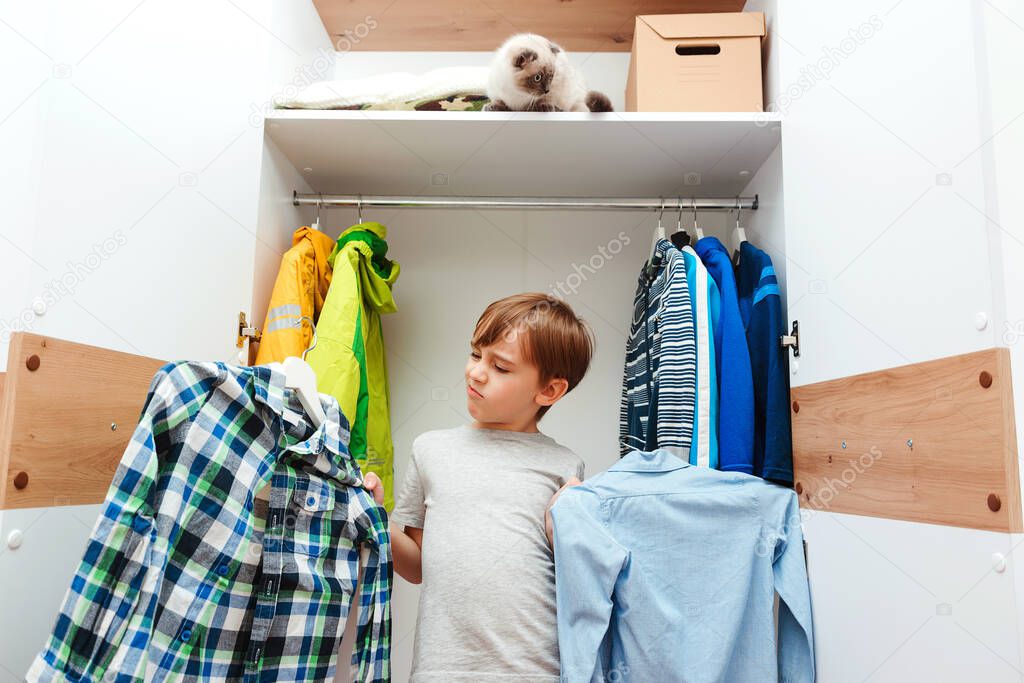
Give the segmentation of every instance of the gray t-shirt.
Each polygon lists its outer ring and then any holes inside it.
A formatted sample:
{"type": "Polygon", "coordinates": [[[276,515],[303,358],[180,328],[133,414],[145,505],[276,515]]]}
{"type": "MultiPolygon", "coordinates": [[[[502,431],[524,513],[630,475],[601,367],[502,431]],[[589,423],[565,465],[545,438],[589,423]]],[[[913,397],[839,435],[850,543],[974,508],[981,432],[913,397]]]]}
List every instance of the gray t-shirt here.
{"type": "Polygon", "coordinates": [[[421,433],[413,442],[411,459],[390,521],[396,525],[423,528],[422,581],[412,666],[412,683],[480,683],[502,681],[557,683],[560,677],[553,558],[545,533],[545,509],[552,495],[573,475],[583,480],[584,463],[579,456],[543,433],[518,432],[464,426],[421,433]]]}

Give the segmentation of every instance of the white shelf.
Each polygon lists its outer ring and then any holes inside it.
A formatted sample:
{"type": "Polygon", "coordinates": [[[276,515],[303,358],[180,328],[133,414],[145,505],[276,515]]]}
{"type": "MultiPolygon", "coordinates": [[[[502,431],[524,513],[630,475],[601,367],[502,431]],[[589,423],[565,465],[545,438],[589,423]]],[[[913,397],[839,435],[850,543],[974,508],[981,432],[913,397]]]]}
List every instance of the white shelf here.
{"type": "Polygon", "coordinates": [[[267,134],[317,192],[347,194],[420,195],[649,196],[732,196],[740,193],[780,140],[781,117],[773,113],[625,113],[455,112],[317,110],[278,110],[266,118],[267,134]],[[686,184],[687,174],[700,174],[700,184],[686,184]]]}

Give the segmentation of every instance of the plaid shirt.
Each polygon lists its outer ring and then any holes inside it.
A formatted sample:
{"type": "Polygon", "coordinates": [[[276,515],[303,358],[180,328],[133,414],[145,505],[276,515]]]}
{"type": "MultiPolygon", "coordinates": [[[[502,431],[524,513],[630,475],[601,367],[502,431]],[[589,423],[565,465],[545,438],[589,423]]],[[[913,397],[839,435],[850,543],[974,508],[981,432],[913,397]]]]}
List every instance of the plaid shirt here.
{"type": "Polygon", "coordinates": [[[177,362],[163,366],[152,381],[141,418],[119,466],[47,644],[27,674],[27,680],[119,681],[182,680],[307,681],[333,679],[340,642],[362,563],[356,647],[352,659],[354,681],[390,681],[392,566],[386,513],[362,487],[361,472],[347,450],[348,424],[332,396],[320,395],[328,420],[316,431],[309,424],[293,391],[286,391],[280,366],[237,367],[219,363],[177,362]],[[270,504],[253,494],[269,482],[270,504]],[[368,558],[360,563],[360,548],[368,558]]]}

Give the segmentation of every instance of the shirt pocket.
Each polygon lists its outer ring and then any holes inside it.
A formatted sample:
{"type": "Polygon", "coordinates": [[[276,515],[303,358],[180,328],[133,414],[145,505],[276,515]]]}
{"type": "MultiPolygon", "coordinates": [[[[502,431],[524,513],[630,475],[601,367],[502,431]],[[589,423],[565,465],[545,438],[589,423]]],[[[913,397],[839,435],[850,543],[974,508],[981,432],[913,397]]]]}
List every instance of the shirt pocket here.
{"type": "Polygon", "coordinates": [[[286,531],[284,541],[284,548],[286,552],[315,557],[319,557],[325,554],[332,544],[332,536],[337,536],[333,516],[335,504],[334,488],[322,479],[311,475],[298,481],[289,503],[286,520],[286,531]]]}

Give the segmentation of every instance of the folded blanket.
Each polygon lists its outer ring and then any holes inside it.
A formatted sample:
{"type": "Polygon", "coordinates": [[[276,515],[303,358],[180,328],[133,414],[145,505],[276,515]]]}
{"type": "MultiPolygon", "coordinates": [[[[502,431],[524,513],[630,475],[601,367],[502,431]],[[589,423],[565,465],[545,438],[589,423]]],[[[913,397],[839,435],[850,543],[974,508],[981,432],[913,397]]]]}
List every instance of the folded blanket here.
{"type": "Polygon", "coordinates": [[[436,109],[480,110],[487,103],[486,90],[489,67],[473,67],[461,66],[434,69],[423,74],[399,72],[364,78],[318,82],[306,87],[292,97],[274,97],[275,108],[308,109],[436,109]]]}

